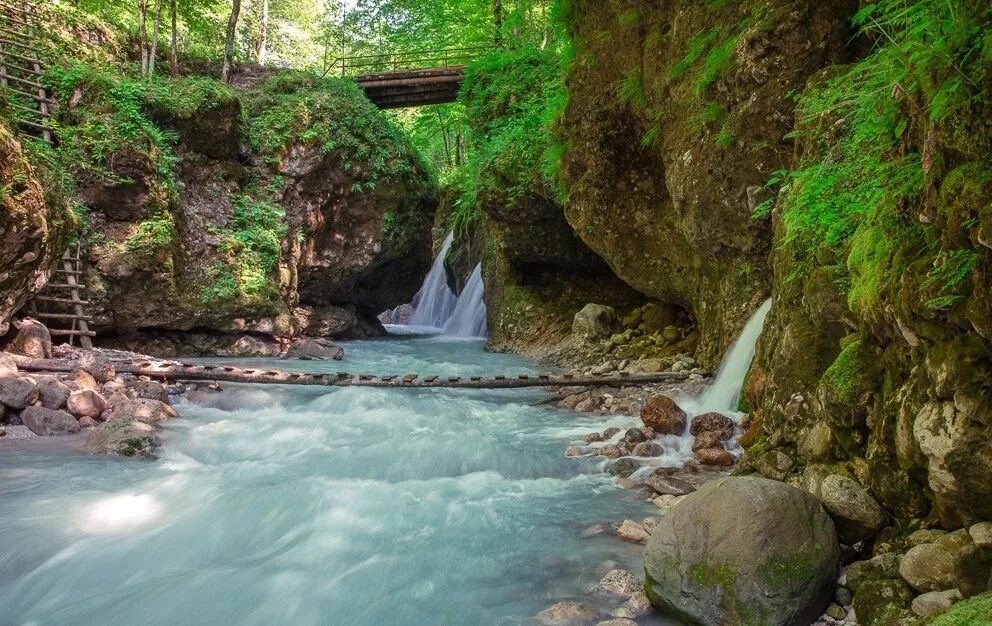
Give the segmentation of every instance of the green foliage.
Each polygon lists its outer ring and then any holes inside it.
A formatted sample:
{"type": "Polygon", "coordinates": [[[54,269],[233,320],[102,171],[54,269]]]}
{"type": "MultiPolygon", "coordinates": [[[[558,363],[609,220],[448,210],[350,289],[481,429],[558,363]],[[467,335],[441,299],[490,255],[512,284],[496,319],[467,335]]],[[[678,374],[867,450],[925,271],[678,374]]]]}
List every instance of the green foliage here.
{"type": "Polygon", "coordinates": [[[621,13],[618,19],[620,26],[627,28],[632,28],[640,25],[643,19],[641,13],[636,8],[631,8],[621,13]]]}
{"type": "Polygon", "coordinates": [[[933,294],[926,302],[926,306],[936,309],[946,309],[964,296],[957,291],[980,259],[978,253],[971,249],[957,249],[941,252],[938,256],[933,267],[922,282],[923,297],[933,294]]]}
{"type": "Polygon", "coordinates": [[[643,82],[638,71],[633,70],[624,75],[618,85],[618,101],[621,106],[629,106],[638,111],[642,111],[646,110],[648,106],[648,102],[644,87],[643,82]]]}
{"type": "Polygon", "coordinates": [[[288,233],[281,206],[263,198],[266,194],[262,192],[253,197],[246,195],[232,196],[233,218],[227,228],[216,231],[222,241],[218,250],[226,255],[229,264],[215,264],[210,271],[213,284],[200,297],[207,302],[241,298],[250,302],[265,302],[277,295],[276,272],[281,253],[281,243],[288,233]]]}
{"type": "Polygon", "coordinates": [[[986,593],[960,602],[954,605],[949,609],[921,623],[927,626],[986,626],[992,623],[992,593],[986,593]]]}
{"type": "Polygon", "coordinates": [[[125,242],[125,248],[130,251],[146,253],[153,253],[158,250],[168,248],[173,242],[175,235],[175,228],[172,218],[168,214],[162,213],[151,216],[140,222],[134,232],[125,242]]]}
{"type": "Polygon", "coordinates": [[[846,404],[854,404],[863,393],[872,389],[874,384],[871,376],[873,359],[871,353],[864,345],[859,335],[848,338],[841,352],[824,374],[821,384],[827,385],[833,391],[833,396],[838,402],[846,404]]]}

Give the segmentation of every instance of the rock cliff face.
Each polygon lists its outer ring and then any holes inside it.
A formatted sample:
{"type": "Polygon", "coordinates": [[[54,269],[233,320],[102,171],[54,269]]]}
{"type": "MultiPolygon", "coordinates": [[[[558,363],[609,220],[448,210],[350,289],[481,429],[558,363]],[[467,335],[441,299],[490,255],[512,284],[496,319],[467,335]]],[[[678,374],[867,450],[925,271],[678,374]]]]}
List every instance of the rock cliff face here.
{"type": "Polygon", "coordinates": [[[752,311],[768,296],[772,282],[766,259],[771,247],[770,220],[751,216],[763,196],[762,187],[774,171],[786,166],[793,148],[787,137],[794,123],[789,93],[802,88],[811,73],[844,57],[855,1],[829,3],[781,0],[736,3],[691,1],[610,3],[575,0],[569,4],[568,23],[576,49],[568,80],[569,100],[562,122],[563,178],[569,195],[564,211],[575,232],[627,283],[645,295],[683,306],[697,319],[700,336],[697,356],[705,366],[715,366],[752,311]]]}
{"type": "Polygon", "coordinates": [[[35,169],[28,163],[20,143],[5,125],[0,124],[0,244],[0,337],[7,333],[12,315],[25,304],[27,300],[47,282],[47,276],[63,253],[67,236],[74,219],[64,199],[59,198],[53,193],[46,194],[35,169]]]}

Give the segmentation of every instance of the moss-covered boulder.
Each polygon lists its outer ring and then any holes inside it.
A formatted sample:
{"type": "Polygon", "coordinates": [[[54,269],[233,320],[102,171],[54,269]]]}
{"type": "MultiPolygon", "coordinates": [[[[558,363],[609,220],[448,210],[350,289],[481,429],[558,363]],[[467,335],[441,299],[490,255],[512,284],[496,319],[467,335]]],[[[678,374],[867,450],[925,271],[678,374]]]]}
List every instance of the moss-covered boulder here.
{"type": "Polygon", "coordinates": [[[783,483],[756,477],[731,477],[710,482],[688,495],[660,523],[651,535],[645,553],[646,592],[658,609],[698,625],[731,624],[743,626],[806,626],[822,614],[833,596],[839,561],[839,548],[833,523],[812,495],[783,483]]]}

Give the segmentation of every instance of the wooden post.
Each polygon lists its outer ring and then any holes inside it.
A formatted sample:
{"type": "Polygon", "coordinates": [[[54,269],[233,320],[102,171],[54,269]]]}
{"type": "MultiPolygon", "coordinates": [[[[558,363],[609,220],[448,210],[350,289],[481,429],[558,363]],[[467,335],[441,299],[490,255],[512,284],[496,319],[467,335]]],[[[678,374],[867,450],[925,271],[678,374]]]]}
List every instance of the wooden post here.
{"type": "MultiPolygon", "coordinates": [[[[84,319],[78,319],[78,329],[86,333],[89,331],[88,324],[78,291],[75,287],[77,284],[76,274],[72,273],[66,273],[66,282],[74,287],[70,289],[70,296],[73,302],[73,309],[76,315],[84,317],[84,319]]],[[[81,246],[77,240],[76,249],[75,265],[64,256],[63,266],[67,272],[78,272],[81,252],[81,246]]],[[[80,345],[84,348],[88,349],[92,348],[92,342],[89,334],[80,334],[80,345]]],[[[73,330],[76,330],[77,320],[73,320],[73,330]]],[[[67,250],[66,255],[69,254],[67,250]]]]}

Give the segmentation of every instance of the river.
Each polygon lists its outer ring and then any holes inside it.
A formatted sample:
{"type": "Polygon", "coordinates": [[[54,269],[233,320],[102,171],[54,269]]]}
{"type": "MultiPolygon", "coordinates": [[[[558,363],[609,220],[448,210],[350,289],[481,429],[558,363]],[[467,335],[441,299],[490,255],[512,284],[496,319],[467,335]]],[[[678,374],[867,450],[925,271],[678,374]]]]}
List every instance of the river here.
{"type": "MultiPolygon", "coordinates": [[[[590,600],[582,591],[618,564],[639,574],[641,548],[608,535],[584,537],[582,531],[599,522],[644,517],[656,509],[631,492],[618,489],[593,459],[565,459],[562,452],[579,434],[606,427],[604,419],[536,405],[544,395],[530,391],[387,390],[366,388],[248,387],[229,385],[220,393],[199,393],[177,405],[182,417],[167,424],[165,444],[157,461],[138,461],[79,454],[80,437],[42,438],[4,443],[0,455],[0,624],[258,624],[439,625],[526,624],[535,613],[562,599],[590,600]]],[[[461,375],[534,372],[530,363],[519,357],[486,353],[481,342],[419,336],[342,343],[348,355],[343,363],[251,360],[252,366],[316,372],[429,373],[461,375]]]]}

